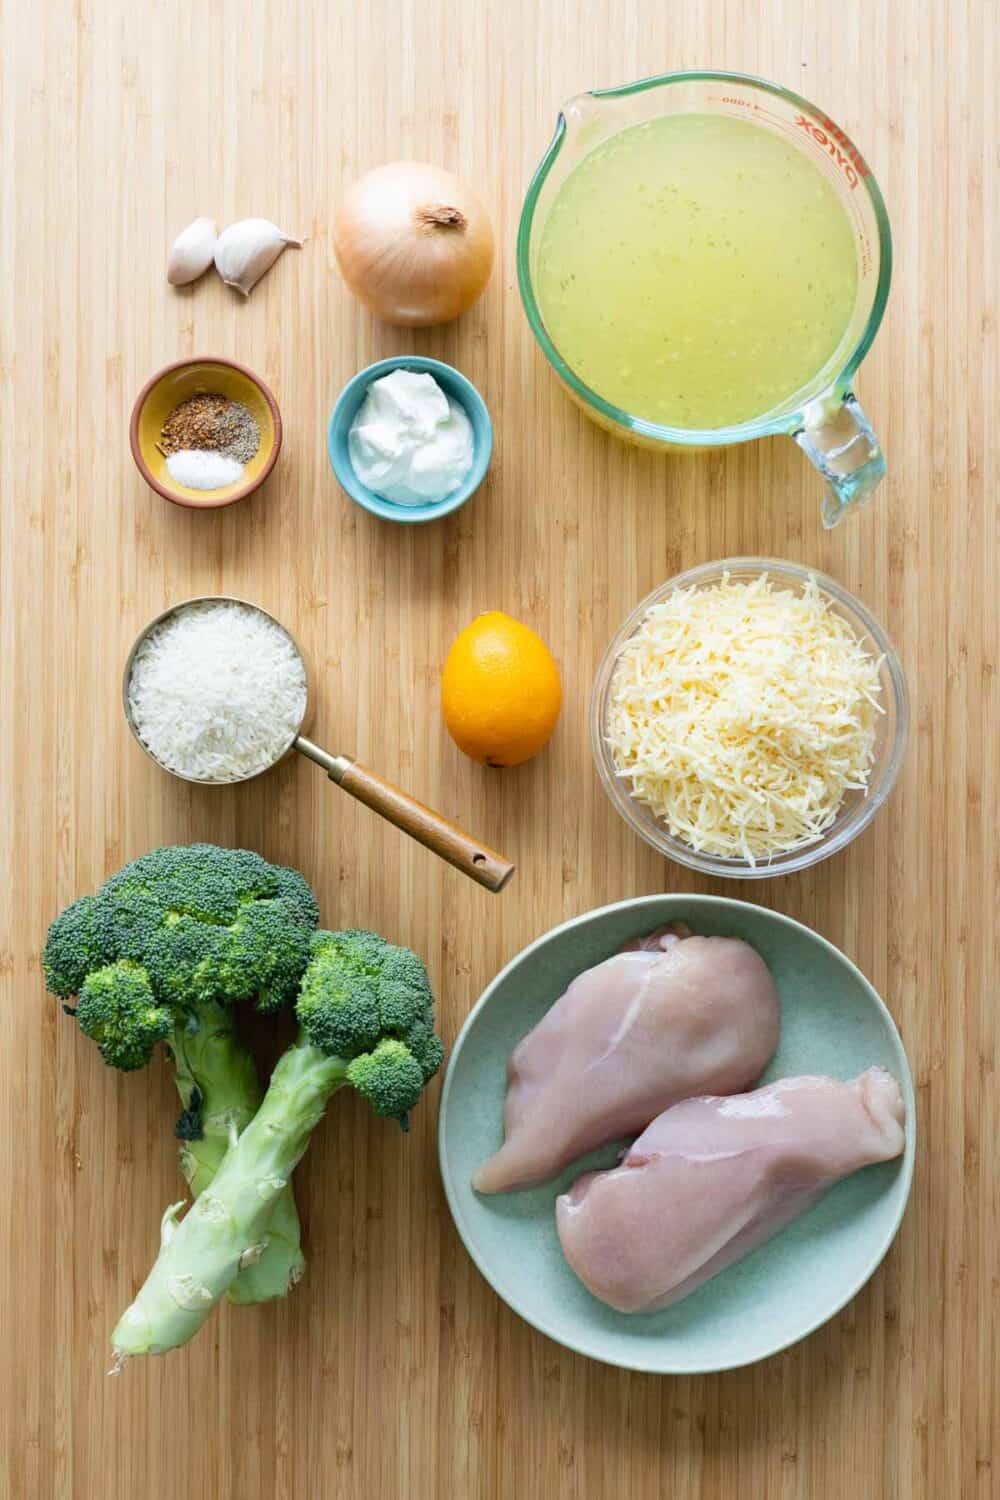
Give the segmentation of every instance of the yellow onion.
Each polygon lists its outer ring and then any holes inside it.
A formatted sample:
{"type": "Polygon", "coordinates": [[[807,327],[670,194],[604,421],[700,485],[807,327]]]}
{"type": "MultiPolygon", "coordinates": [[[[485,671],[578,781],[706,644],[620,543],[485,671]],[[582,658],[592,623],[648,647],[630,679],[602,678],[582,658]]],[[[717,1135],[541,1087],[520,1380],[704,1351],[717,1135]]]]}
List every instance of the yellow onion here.
{"type": "Polygon", "coordinates": [[[493,230],[479,198],[454,175],[426,163],[394,162],[371,170],[350,189],[337,212],[334,227],[334,249],[344,279],[362,302],[381,319],[397,325],[426,326],[455,319],[477,299],[487,283],[493,260],[493,230]]]}

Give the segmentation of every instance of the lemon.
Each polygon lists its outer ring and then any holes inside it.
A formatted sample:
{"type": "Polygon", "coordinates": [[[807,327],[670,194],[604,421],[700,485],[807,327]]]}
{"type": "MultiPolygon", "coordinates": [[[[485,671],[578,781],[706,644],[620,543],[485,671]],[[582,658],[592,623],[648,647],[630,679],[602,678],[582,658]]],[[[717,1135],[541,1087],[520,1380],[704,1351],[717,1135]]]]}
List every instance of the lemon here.
{"type": "Polygon", "coordinates": [[[467,756],[494,767],[514,766],[528,760],[543,748],[553,732],[562,705],[559,670],[547,646],[533,630],[500,611],[482,613],[454,640],[443,669],[441,696],[443,716],[450,735],[467,756]]]}

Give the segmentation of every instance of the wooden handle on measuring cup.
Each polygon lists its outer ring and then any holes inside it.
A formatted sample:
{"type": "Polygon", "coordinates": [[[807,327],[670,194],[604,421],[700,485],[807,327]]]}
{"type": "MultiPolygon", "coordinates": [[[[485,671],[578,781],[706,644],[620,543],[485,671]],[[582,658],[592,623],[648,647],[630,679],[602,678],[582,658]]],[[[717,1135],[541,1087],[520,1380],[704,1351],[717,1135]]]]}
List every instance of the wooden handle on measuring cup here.
{"type": "Polygon", "coordinates": [[[346,761],[346,757],[337,757],[340,765],[328,774],[346,791],[424,846],[484,887],[495,893],[504,888],[516,867],[486,845],[475,841],[461,829],[356,761],[346,761]]]}

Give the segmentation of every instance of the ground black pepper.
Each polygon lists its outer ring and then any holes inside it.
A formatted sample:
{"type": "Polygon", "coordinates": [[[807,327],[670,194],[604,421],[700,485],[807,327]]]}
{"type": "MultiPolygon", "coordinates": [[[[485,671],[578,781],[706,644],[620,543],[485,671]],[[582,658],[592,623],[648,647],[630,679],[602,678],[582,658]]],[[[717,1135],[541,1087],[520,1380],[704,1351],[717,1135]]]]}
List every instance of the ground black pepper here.
{"type": "Polygon", "coordinates": [[[203,393],[187,399],[171,411],[163,425],[160,441],[161,450],[167,455],[183,450],[202,450],[217,451],[245,465],[253,458],[260,446],[260,432],[257,422],[246,406],[217,393],[203,393]]]}

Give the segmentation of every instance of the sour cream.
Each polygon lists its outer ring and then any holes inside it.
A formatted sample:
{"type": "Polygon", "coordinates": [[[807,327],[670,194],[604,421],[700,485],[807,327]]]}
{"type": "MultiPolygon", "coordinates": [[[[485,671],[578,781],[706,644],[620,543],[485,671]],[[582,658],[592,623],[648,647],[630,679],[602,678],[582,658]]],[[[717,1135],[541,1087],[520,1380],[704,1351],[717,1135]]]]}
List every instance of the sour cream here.
{"type": "Polygon", "coordinates": [[[358,480],[379,497],[400,505],[417,505],[443,500],[460,485],[470,471],[474,455],[472,426],[463,406],[448,396],[431,375],[399,368],[371,383],[348,434],[348,452],[358,480]]]}

